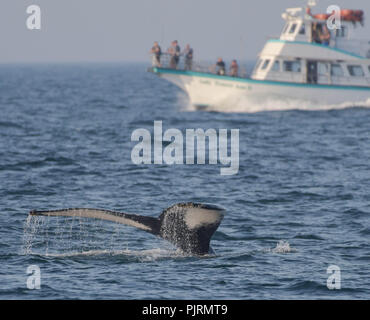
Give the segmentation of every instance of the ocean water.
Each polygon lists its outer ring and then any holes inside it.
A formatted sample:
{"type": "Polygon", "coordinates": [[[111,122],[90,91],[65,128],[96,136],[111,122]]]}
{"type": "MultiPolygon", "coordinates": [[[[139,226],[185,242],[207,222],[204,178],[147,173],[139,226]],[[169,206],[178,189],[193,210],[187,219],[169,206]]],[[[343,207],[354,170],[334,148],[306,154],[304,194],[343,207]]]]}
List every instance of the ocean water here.
{"type": "Polygon", "coordinates": [[[274,101],[260,113],[252,106],[235,105],[234,113],[215,110],[194,111],[189,107],[185,94],[172,85],[146,72],[146,66],[121,64],[89,65],[70,64],[66,65],[18,65],[0,66],[0,298],[5,299],[370,299],[370,110],[366,106],[324,107],[317,111],[296,110],[303,106],[274,101]],[[185,201],[193,201],[219,204],[227,209],[227,214],[211,242],[216,254],[200,258],[185,255],[160,239],[132,228],[103,221],[66,218],[27,218],[31,209],[53,209],[75,207],[101,208],[155,216],[170,205],[185,201]],[[220,166],[153,165],[137,166],[131,162],[131,133],[138,128],[153,129],[153,120],[162,120],[164,128],[190,129],[203,128],[240,129],[240,171],[236,176],[220,176],[220,166]],[[41,274],[41,289],[33,290],[27,289],[27,268],[31,265],[39,266],[41,274]],[[340,267],[341,290],[329,290],[327,286],[327,268],[332,265],[340,267]]]}

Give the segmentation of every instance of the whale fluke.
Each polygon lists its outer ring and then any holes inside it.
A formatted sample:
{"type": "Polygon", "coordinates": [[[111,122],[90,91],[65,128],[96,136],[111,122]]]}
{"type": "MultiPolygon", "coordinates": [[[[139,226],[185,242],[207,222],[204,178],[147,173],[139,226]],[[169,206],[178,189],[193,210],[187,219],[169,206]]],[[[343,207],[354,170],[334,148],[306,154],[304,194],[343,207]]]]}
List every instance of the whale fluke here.
{"type": "Polygon", "coordinates": [[[225,211],[225,209],[215,205],[195,203],[181,203],[172,206],[164,210],[157,218],[107,210],[93,209],[67,209],[47,211],[30,211],[29,215],[46,216],[59,216],[80,217],[106,220],[134,227],[143,230],[166,240],[178,247],[185,253],[199,255],[204,255],[210,253],[210,240],[222,221],[225,211]]]}

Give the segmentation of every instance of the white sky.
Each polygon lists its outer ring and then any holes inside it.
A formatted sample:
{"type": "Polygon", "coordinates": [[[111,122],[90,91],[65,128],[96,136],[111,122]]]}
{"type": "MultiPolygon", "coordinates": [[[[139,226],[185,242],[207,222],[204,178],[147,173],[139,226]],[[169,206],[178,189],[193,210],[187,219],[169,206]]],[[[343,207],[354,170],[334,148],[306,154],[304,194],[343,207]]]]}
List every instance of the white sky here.
{"type": "MultiPolygon", "coordinates": [[[[80,62],[103,61],[149,61],[148,52],[154,40],[159,40],[163,50],[167,48],[171,40],[177,39],[182,47],[187,43],[191,44],[198,60],[214,59],[219,56],[229,59],[234,58],[241,60],[254,60],[268,37],[279,35],[284,23],[281,16],[285,8],[305,5],[306,0],[140,0],[0,0],[0,36],[1,42],[0,63],[15,62],[80,62]],[[40,5],[42,12],[42,31],[31,31],[26,28],[27,6],[33,4],[40,5]]],[[[321,0],[314,12],[324,12],[329,5],[335,4],[345,8],[365,10],[365,17],[370,17],[370,0],[321,0]]],[[[358,37],[370,40],[370,22],[366,21],[365,28],[359,28],[358,37]]]]}

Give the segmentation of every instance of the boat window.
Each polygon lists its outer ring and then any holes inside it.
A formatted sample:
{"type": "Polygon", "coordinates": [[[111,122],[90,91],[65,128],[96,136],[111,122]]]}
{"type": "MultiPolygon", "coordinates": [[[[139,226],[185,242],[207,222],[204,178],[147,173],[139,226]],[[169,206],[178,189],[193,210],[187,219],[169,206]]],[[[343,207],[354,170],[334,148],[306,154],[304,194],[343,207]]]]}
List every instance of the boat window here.
{"type": "Polygon", "coordinates": [[[331,67],[331,76],[335,76],[340,77],[344,76],[344,73],[342,68],[340,64],[332,64],[331,67]]]}
{"type": "Polygon", "coordinates": [[[296,23],[292,24],[292,25],[289,31],[290,34],[294,34],[296,30],[297,26],[297,24],[296,23]]]}
{"type": "Polygon", "coordinates": [[[261,68],[261,70],[263,70],[267,69],[268,65],[269,67],[270,59],[266,59],[263,64],[261,68]]]}
{"type": "Polygon", "coordinates": [[[364,72],[361,66],[357,65],[349,65],[348,68],[349,73],[351,76],[358,77],[362,77],[364,76],[364,72]]]}
{"type": "Polygon", "coordinates": [[[284,71],[289,72],[301,72],[301,62],[299,61],[284,61],[284,71]]]}
{"type": "Polygon", "coordinates": [[[319,62],[318,65],[318,74],[321,75],[328,75],[329,71],[328,64],[326,63],[319,62]]]}
{"type": "Polygon", "coordinates": [[[305,35],[306,33],[306,27],[304,22],[301,26],[299,33],[301,35],[305,35]]]}
{"type": "Polygon", "coordinates": [[[282,33],[284,34],[285,33],[288,31],[290,24],[291,23],[287,23],[284,28],[282,33]]]}
{"type": "Polygon", "coordinates": [[[261,65],[263,61],[262,59],[259,59],[256,65],[255,70],[258,70],[261,65]]]}
{"type": "Polygon", "coordinates": [[[271,71],[279,72],[280,70],[280,61],[278,60],[277,59],[274,63],[272,68],[271,71]]]}

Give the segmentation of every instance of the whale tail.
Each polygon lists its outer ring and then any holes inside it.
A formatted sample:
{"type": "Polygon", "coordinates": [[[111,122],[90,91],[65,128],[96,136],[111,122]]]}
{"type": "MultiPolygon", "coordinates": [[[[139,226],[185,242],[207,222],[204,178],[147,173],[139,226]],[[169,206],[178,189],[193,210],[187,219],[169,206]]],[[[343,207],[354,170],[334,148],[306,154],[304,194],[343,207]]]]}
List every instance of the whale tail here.
{"type": "Polygon", "coordinates": [[[222,221],[224,215],[225,209],[214,205],[194,203],[181,203],[172,206],[164,210],[158,218],[138,215],[106,210],[92,209],[69,209],[46,211],[38,211],[34,210],[30,212],[30,215],[45,216],[58,216],[81,217],[105,220],[130,226],[140,229],[162,238],[168,241],[176,246],[186,253],[198,255],[204,255],[210,253],[210,240],[222,221]]]}

